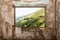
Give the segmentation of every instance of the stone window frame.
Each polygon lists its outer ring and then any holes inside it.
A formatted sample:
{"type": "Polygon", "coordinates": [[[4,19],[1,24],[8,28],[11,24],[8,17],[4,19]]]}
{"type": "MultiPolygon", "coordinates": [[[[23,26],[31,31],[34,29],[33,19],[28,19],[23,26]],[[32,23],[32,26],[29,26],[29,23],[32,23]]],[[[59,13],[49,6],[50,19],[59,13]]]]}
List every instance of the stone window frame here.
{"type": "MultiPolygon", "coordinates": [[[[45,27],[43,28],[45,28],[47,24],[46,23],[46,19],[47,9],[47,5],[45,4],[38,4],[40,5],[28,6],[29,5],[23,6],[17,6],[13,5],[14,11],[14,25],[16,28],[15,17],[15,10],[16,6],[17,8],[21,7],[19,8],[28,7],[28,8],[31,7],[29,8],[33,7],[31,8],[38,7],[45,8],[45,27]]],[[[42,28],[44,27],[40,27],[38,28],[42,28]]],[[[23,26],[22,28],[24,28],[23,26]]],[[[26,27],[25,26],[25,28],[26,28],[26,27]]]]}

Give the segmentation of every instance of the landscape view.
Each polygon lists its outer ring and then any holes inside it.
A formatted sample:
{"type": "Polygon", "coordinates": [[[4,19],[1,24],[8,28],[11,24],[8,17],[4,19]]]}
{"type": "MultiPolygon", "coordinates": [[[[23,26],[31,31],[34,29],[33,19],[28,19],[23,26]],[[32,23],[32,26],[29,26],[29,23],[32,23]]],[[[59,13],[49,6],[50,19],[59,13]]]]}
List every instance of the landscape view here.
{"type": "Polygon", "coordinates": [[[16,26],[17,27],[45,27],[45,8],[15,8],[15,18],[16,22],[15,20],[16,26]]]}

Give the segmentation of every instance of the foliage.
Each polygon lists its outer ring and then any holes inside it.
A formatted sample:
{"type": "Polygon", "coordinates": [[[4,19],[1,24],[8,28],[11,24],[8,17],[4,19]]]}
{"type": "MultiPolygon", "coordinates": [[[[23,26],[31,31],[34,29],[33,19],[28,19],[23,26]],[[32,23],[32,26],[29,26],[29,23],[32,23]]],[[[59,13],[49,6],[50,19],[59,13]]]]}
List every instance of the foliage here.
{"type": "Polygon", "coordinates": [[[16,21],[16,26],[19,27],[45,27],[45,25],[44,20],[45,20],[44,16],[45,12],[44,14],[45,10],[46,9],[41,8],[43,9],[41,9],[33,14],[31,15],[33,16],[29,15],[25,17],[24,15],[25,19],[24,17],[23,19],[18,21],[17,23],[16,21]],[[27,17],[30,16],[32,17],[27,17]]]}

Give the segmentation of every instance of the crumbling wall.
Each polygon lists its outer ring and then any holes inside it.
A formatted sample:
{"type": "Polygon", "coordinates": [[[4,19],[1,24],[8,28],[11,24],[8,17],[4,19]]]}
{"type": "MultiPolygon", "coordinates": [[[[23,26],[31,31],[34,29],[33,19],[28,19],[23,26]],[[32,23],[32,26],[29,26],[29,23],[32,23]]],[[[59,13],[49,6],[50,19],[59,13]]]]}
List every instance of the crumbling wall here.
{"type": "Polygon", "coordinates": [[[1,29],[3,33],[2,34],[4,35],[2,35],[4,38],[9,37],[9,39],[12,35],[12,26],[14,21],[13,20],[13,13],[12,8],[12,4],[11,0],[1,0],[0,3],[1,1],[0,5],[2,5],[0,7],[1,11],[0,15],[1,13],[1,21],[0,19],[1,23],[0,21],[1,25],[0,23],[2,29],[1,29]],[[6,29],[5,23],[7,22],[8,24],[8,33],[5,32],[7,32],[6,29]]]}
{"type": "MultiPolygon", "coordinates": [[[[1,15],[0,22],[0,28],[1,26],[0,31],[3,31],[1,32],[0,33],[4,35],[2,36],[5,38],[9,37],[7,38],[12,38],[12,34],[15,34],[13,33],[12,32],[12,25],[14,25],[14,14],[13,1],[16,1],[14,0],[0,0],[0,10],[1,8],[0,12],[1,10],[0,15],[1,15]],[[8,28],[8,33],[5,32],[7,32],[6,29],[5,22],[9,22],[7,23],[9,24],[7,28],[8,28]],[[2,33],[2,32],[3,32],[4,33],[2,33]],[[7,36],[7,34],[8,34],[8,35],[7,36]]],[[[54,28],[55,26],[55,0],[49,0],[49,1],[46,8],[46,27],[53,27],[54,28]]],[[[54,30],[54,29],[53,29],[53,30],[54,30]]]]}
{"type": "Polygon", "coordinates": [[[56,31],[57,39],[60,40],[60,0],[56,0],[56,19],[57,17],[56,22],[56,27],[57,33],[56,31]]]}

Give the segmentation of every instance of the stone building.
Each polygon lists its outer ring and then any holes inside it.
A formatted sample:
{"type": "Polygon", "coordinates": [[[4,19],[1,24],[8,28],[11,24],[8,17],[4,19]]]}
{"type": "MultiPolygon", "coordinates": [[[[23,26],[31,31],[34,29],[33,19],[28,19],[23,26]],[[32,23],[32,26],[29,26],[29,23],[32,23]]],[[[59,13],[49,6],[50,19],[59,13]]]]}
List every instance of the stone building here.
{"type": "MultiPolygon", "coordinates": [[[[13,34],[15,33],[14,31],[16,31],[14,30],[15,27],[13,26],[14,25],[14,8],[13,5],[15,5],[15,6],[20,6],[20,4],[17,3],[17,1],[20,2],[21,0],[0,0],[0,37],[3,37],[3,38],[13,38],[14,36],[13,34]],[[16,5],[16,3],[19,5],[16,5]],[[12,35],[13,35],[13,36],[12,35]]],[[[45,29],[48,30],[48,28],[52,28],[53,32],[57,39],[57,40],[60,40],[60,5],[59,4],[60,4],[60,0],[43,0],[44,2],[42,2],[42,0],[40,0],[42,3],[39,4],[36,4],[36,6],[40,5],[40,6],[46,6],[46,8],[47,10],[46,10],[46,28],[45,29]],[[46,1],[46,2],[45,1],[46,1]]],[[[33,0],[33,1],[37,1],[37,0],[33,0]]],[[[48,38],[47,36],[45,38],[48,38]]],[[[29,4],[26,4],[29,5],[29,4]]],[[[34,6],[35,6],[35,3],[34,6]]],[[[24,5],[25,6],[25,5],[24,5]]],[[[30,6],[31,6],[31,5],[30,6]]],[[[51,29],[50,30],[51,30],[51,29]]],[[[47,32],[48,33],[48,32],[47,32]]]]}

